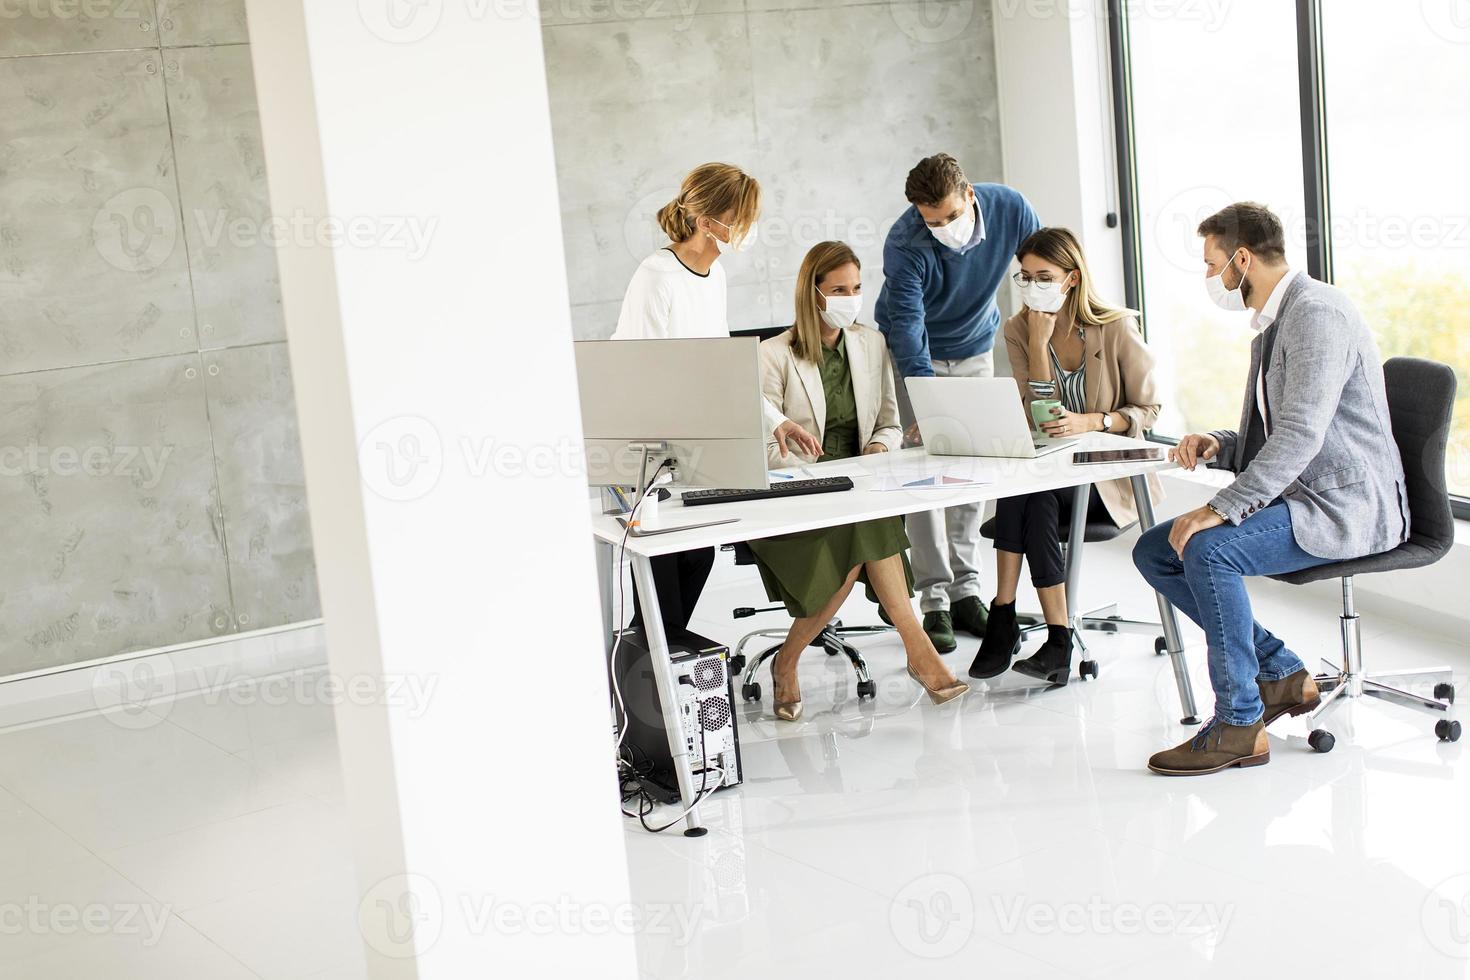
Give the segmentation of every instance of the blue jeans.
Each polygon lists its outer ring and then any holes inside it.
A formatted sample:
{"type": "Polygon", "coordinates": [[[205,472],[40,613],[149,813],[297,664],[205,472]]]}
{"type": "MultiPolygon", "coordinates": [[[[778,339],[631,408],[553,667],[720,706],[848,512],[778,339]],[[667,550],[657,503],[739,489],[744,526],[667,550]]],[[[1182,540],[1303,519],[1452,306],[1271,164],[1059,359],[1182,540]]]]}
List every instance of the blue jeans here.
{"type": "Polygon", "coordinates": [[[1243,579],[1248,575],[1280,574],[1329,563],[1304,551],[1295,541],[1287,504],[1275,503],[1235,526],[1228,523],[1195,534],[1186,545],[1182,561],[1168,542],[1173,520],[1155,526],[1143,534],[1133,549],[1134,564],[1152,587],[1204,630],[1208,645],[1208,668],[1216,699],[1214,717],[1225,723],[1238,726],[1251,725],[1264,715],[1256,679],[1276,680],[1304,669],[1303,661],[1254,619],[1243,579]]]}

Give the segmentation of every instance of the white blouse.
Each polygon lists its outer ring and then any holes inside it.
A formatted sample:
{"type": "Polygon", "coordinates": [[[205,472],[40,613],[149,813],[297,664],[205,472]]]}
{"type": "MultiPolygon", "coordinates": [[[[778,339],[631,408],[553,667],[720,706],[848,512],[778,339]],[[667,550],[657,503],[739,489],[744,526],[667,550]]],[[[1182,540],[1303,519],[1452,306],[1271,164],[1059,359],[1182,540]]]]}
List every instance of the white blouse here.
{"type": "MultiPolygon", "coordinates": [[[[689,339],[729,337],[726,275],[718,260],[706,275],[700,275],[687,268],[669,248],[661,248],[640,262],[628,286],[612,339],[689,339]]],[[[762,411],[766,432],[770,433],[786,421],[786,417],[767,400],[762,401],[762,411]]]]}
{"type": "Polygon", "coordinates": [[[672,339],[729,337],[727,313],[727,287],[724,269],[717,260],[706,275],[700,275],[687,268],[669,248],[662,248],[641,261],[626,291],[613,339],[672,339]]]}

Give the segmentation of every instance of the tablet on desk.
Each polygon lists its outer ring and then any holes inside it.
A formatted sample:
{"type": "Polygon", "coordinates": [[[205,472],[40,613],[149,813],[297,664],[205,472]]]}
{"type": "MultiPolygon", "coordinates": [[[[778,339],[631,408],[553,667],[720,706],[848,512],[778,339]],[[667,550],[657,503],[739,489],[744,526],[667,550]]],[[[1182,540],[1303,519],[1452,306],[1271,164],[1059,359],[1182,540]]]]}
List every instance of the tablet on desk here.
{"type": "Polygon", "coordinates": [[[1152,461],[1163,461],[1163,449],[1153,448],[1135,448],[1131,449],[1090,451],[1077,451],[1072,458],[1073,464],[1097,464],[1152,461]]]}

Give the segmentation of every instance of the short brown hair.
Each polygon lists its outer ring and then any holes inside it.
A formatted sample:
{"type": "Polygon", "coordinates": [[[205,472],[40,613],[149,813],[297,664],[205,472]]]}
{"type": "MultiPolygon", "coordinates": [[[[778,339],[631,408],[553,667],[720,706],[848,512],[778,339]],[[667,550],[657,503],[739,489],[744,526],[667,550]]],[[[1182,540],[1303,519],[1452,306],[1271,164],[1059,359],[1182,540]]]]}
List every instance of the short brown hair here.
{"type": "Polygon", "coordinates": [[[1202,237],[1215,237],[1228,253],[1232,254],[1242,246],[1254,254],[1269,262],[1279,261],[1285,257],[1284,229],[1281,220],[1264,205],[1252,202],[1238,202],[1227,206],[1201,222],[1196,232],[1202,237]]]}
{"type": "Polygon", "coordinates": [[[905,187],[906,198],[910,203],[931,207],[938,206],[956,193],[963,193],[969,183],[957,160],[948,154],[940,153],[921,160],[908,174],[905,187]]]}

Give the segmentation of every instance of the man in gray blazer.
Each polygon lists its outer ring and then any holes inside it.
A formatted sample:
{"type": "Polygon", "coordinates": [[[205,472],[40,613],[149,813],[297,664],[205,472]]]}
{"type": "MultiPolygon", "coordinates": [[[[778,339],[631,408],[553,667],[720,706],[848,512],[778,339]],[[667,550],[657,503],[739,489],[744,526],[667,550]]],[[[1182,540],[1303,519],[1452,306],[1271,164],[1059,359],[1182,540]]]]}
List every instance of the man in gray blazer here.
{"type": "Polygon", "coordinates": [[[1407,539],[1409,522],[1403,465],[1392,433],[1379,350],[1363,318],[1339,290],[1287,265],[1281,221],[1262,205],[1238,202],[1201,223],[1209,296],[1225,310],[1252,310],[1252,359],[1239,429],[1187,435],[1169,455],[1190,471],[1200,460],[1238,475],[1205,506],[1148,530],[1133,549],[1134,563],[1151,585],[1206,631],[1210,680],[1216,696],[1214,716],[1192,739],[1150,758],[1149,769],[1167,775],[1195,775],[1270,761],[1265,726],[1280,715],[1308,712],[1320,702],[1315,682],[1299,657],[1254,619],[1243,577],[1278,574],[1390,550],[1407,539]]]}

